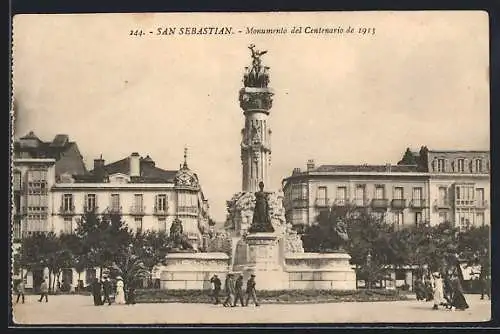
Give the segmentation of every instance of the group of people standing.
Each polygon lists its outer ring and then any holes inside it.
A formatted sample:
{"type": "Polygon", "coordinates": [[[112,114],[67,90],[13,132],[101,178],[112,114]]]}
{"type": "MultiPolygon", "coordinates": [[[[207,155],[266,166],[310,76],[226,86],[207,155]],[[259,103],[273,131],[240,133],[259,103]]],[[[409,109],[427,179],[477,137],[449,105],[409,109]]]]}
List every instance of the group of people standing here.
{"type": "Polygon", "coordinates": [[[102,282],[96,277],[92,285],[92,293],[95,307],[106,304],[110,305],[112,304],[111,297],[114,291],[114,303],[119,305],[128,304],[135,304],[135,288],[131,285],[128,289],[128,293],[129,294],[125,295],[125,285],[121,276],[116,277],[116,285],[114,290],[113,284],[109,277],[104,277],[102,282]]]}
{"type": "Polygon", "coordinates": [[[456,271],[443,273],[437,272],[424,275],[423,279],[418,277],[415,283],[415,289],[417,300],[433,301],[433,309],[438,310],[440,306],[450,310],[465,310],[469,308],[469,306],[464,296],[464,292],[459,273],[456,271]]]}
{"type": "MultiPolygon", "coordinates": [[[[242,274],[237,275],[237,279],[235,274],[230,273],[226,276],[224,289],[226,296],[226,298],[222,304],[225,307],[236,307],[239,301],[241,306],[248,306],[250,299],[251,298],[255,306],[259,306],[256,294],[256,283],[254,274],[248,279],[245,292],[243,290],[244,283],[242,274]]],[[[215,273],[210,281],[213,285],[213,296],[215,305],[220,304],[221,281],[215,273]]]]}

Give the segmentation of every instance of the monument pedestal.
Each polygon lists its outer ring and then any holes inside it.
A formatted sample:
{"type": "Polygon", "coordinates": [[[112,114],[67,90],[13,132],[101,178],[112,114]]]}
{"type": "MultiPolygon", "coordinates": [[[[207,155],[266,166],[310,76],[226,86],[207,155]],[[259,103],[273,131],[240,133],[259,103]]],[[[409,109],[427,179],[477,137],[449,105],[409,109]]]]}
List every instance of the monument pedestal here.
{"type": "Polygon", "coordinates": [[[248,246],[248,256],[246,265],[244,267],[244,276],[248,277],[252,274],[256,274],[257,290],[282,290],[287,288],[288,284],[288,278],[283,267],[283,259],[280,255],[278,236],[274,233],[253,233],[246,236],[246,242],[248,246]]]}

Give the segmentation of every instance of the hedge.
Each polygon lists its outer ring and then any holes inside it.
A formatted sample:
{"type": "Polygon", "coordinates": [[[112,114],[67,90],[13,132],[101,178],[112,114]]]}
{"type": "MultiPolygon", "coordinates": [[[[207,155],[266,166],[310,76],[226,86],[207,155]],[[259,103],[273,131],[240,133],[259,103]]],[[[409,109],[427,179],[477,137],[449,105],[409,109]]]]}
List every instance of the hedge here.
{"type": "MultiPolygon", "coordinates": [[[[257,294],[260,303],[266,304],[287,303],[315,303],[338,302],[357,302],[390,301],[407,300],[407,296],[396,290],[366,290],[351,290],[345,291],[335,290],[293,290],[271,291],[258,291],[257,294]]],[[[136,291],[136,303],[213,303],[212,292],[205,290],[173,290],[145,289],[136,291]]],[[[223,293],[221,297],[225,297],[223,293]]]]}

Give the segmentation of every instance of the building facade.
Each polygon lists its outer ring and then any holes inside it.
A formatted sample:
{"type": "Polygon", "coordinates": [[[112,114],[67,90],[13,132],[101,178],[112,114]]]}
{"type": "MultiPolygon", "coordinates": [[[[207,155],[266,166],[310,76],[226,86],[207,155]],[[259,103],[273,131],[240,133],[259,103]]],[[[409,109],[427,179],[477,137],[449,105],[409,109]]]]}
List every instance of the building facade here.
{"type": "Polygon", "coordinates": [[[374,214],[382,216],[387,222],[399,227],[410,226],[421,223],[438,224],[445,221],[449,221],[462,228],[472,224],[478,226],[490,223],[490,214],[488,200],[490,196],[489,151],[430,151],[425,148],[422,152],[410,152],[413,158],[405,162],[405,158],[396,165],[323,165],[316,167],[312,160],[308,161],[307,170],[294,169],[293,174],[283,180],[284,204],[287,220],[295,226],[312,224],[316,222],[320,211],[333,206],[349,206],[366,208],[374,214]]]}

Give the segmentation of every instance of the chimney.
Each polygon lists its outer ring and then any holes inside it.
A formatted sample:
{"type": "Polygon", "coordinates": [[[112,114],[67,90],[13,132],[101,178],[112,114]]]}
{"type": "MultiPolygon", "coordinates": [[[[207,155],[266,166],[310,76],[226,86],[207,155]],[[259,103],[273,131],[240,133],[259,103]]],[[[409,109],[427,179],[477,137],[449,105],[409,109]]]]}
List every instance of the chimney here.
{"type": "Polygon", "coordinates": [[[299,168],[294,168],[293,170],[293,174],[297,174],[301,173],[301,169],[299,168]]]}
{"type": "Polygon", "coordinates": [[[307,171],[310,171],[314,169],[315,167],[315,163],[313,159],[309,159],[307,162],[307,171]]]}
{"type": "Polygon", "coordinates": [[[393,166],[389,163],[386,163],[386,172],[389,172],[390,174],[391,170],[391,166],[393,166]]]}
{"type": "Polygon", "coordinates": [[[102,168],[103,170],[105,164],[105,160],[103,159],[102,158],[102,154],[101,154],[99,159],[94,159],[94,171],[97,172],[102,171],[102,168]]]}
{"type": "Polygon", "coordinates": [[[140,175],[140,157],[138,153],[137,152],[133,152],[135,153],[132,153],[129,159],[130,166],[129,171],[129,176],[132,177],[139,177],[140,175]]]}

